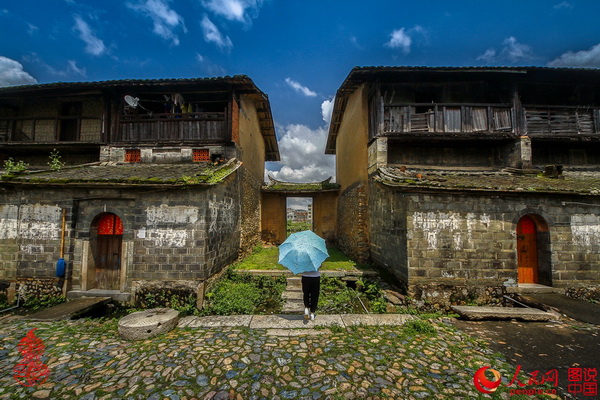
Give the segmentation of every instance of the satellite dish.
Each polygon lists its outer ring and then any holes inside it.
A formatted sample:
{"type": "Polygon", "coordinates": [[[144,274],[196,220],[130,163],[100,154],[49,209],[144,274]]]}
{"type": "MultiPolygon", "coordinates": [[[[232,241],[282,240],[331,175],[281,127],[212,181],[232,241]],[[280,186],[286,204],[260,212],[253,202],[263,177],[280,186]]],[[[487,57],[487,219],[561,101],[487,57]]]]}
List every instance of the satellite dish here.
{"type": "Polygon", "coordinates": [[[131,95],[125,95],[124,98],[125,102],[131,107],[136,109],[139,104],[139,98],[130,96],[131,95]]]}

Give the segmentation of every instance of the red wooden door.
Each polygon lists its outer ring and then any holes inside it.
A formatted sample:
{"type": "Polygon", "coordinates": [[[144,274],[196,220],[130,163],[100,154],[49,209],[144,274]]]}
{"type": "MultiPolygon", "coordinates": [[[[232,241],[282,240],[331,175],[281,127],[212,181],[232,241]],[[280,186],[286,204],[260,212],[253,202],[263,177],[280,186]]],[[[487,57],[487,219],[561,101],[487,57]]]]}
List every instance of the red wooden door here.
{"type": "Polygon", "coordinates": [[[530,217],[524,216],[519,220],[517,227],[517,241],[518,263],[518,279],[519,283],[538,283],[538,265],[537,242],[537,231],[535,223],[530,217]]]}
{"type": "Polygon", "coordinates": [[[97,254],[95,269],[95,281],[97,289],[119,290],[120,276],[121,257],[123,225],[121,220],[116,214],[107,214],[100,219],[98,227],[97,254]]]}

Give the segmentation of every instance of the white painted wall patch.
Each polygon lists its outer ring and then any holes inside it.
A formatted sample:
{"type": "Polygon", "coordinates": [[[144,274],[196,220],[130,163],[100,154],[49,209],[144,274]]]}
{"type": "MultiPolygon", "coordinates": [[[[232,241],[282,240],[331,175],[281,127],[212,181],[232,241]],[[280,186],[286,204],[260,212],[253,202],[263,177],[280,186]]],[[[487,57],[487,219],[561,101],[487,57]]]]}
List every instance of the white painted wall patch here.
{"type": "Polygon", "coordinates": [[[592,214],[575,214],[571,216],[571,231],[573,239],[573,242],[581,246],[588,247],[600,244],[600,216],[592,214]]]}

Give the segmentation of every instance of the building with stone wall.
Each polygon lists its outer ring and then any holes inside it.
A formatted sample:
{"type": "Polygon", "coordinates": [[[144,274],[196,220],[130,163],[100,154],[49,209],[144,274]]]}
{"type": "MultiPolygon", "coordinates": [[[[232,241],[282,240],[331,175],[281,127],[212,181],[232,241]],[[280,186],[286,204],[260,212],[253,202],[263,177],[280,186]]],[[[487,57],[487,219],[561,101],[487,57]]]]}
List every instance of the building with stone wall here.
{"type": "Polygon", "coordinates": [[[26,172],[4,171],[0,183],[0,289],[5,296],[12,297],[16,291],[32,294],[68,294],[72,296],[106,294],[123,301],[157,288],[175,294],[202,297],[204,281],[236,259],[240,251],[250,248],[260,240],[260,195],[265,161],[277,161],[279,156],[268,97],[246,76],[200,79],[134,80],[98,82],[48,84],[0,88],[0,160],[20,160],[30,164],[26,172]],[[48,166],[49,154],[56,150],[66,165],[55,171],[48,166]],[[67,266],[65,278],[57,278],[55,268],[62,249],[67,266]]]}
{"type": "Polygon", "coordinates": [[[390,271],[403,282],[410,294],[421,299],[475,299],[525,286],[549,287],[581,292],[600,284],[600,69],[500,68],[357,67],[352,70],[337,92],[326,150],[327,154],[336,154],[337,180],[341,187],[337,206],[337,237],[340,248],[357,258],[368,259],[390,271]]]}

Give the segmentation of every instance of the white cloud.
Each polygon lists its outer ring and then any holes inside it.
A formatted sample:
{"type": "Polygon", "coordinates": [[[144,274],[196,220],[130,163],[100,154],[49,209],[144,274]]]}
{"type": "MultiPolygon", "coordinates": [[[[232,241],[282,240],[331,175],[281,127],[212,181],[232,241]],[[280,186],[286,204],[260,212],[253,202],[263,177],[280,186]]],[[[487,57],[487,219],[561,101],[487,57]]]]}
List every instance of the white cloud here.
{"type": "Polygon", "coordinates": [[[403,27],[399,29],[393,30],[390,36],[390,40],[384,44],[387,47],[394,49],[399,49],[405,54],[411,53],[411,47],[414,43],[415,36],[419,37],[419,39],[423,39],[427,43],[427,33],[423,27],[419,25],[417,25],[412,28],[408,29],[403,27]]]}
{"type": "Polygon", "coordinates": [[[75,22],[73,29],[78,32],[80,39],[86,43],[85,51],[90,54],[97,56],[99,56],[108,51],[103,41],[96,36],[89,26],[82,18],[78,16],[74,16],[75,22]]]}
{"type": "Polygon", "coordinates": [[[257,17],[263,2],[262,0],[204,0],[203,5],[210,11],[229,20],[241,22],[247,25],[251,23],[252,19],[257,17]]]}
{"type": "Polygon", "coordinates": [[[510,36],[503,41],[501,50],[498,52],[493,48],[489,48],[482,54],[477,57],[477,59],[488,63],[507,61],[513,62],[514,63],[533,59],[534,57],[531,47],[528,45],[520,43],[518,41],[514,36],[510,36]]]}
{"type": "Polygon", "coordinates": [[[174,31],[180,26],[184,32],[187,32],[184,23],[184,19],[175,11],[169,7],[169,0],[145,0],[135,4],[131,3],[126,4],[128,7],[150,18],[153,22],[153,32],[164,39],[169,41],[176,46],[180,43],[179,38],[174,31]]]}
{"type": "Polygon", "coordinates": [[[364,50],[364,48],[358,41],[357,37],[355,36],[350,36],[350,41],[353,46],[357,49],[360,50],[364,50]]]}
{"type": "Polygon", "coordinates": [[[481,55],[477,57],[477,60],[482,60],[482,61],[490,63],[495,61],[496,59],[496,52],[494,49],[490,48],[491,49],[488,49],[481,55]]]}
{"type": "Polygon", "coordinates": [[[393,31],[390,35],[391,37],[389,41],[385,44],[386,46],[394,49],[399,48],[406,54],[410,53],[412,41],[411,37],[405,32],[405,28],[401,28],[393,31]]]}
{"type": "Polygon", "coordinates": [[[331,100],[327,100],[323,101],[321,105],[321,109],[322,117],[328,127],[331,121],[332,114],[333,110],[333,106],[335,101],[335,97],[334,96],[331,100]]]}
{"type": "Polygon", "coordinates": [[[233,46],[231,39],[227,36],[223,35],[212,21],[207,17],[209,16],[204,15],[201,24],[205,41],[215,43],[221,50],[229,51],[233,46]]]}
{"type": "Polygon", "coordinates": [[[570,3],[566,1],[561,2],[553,6],[553,8],[558,10],[561,9],[572,9],[574,6],[570,3]]]}
{"type": "Polygon", "coordinates": [[[197,52],[196,53],[196,59],[201,69],[201,74],[204,76],[223,76],[227,75],[227,70],[221,66],[212,62],[209,58],[204,56],[197,52]]]}
{"type": "Polygon", "coordinates": [[[0,56],[0,86],[10,86],[28,84],[34,84],[38,81],[28,73],[24,71],[22,64],[16,61],[6,57],[0,56]]]}
{"type": "Polygon", "coordinates": [[[335,175],[335,156],[324,154],[328,131],[325,126],[316,129],[312,129],[304,125],[296,124],[292,124],[283,128],[285,132],[283,136],[278,143],[282,161],[277,164],[283,165],[279,171],[265,171],[276,179],[291,182],[316,182],[321,181],[335,175]]]}
{"type": "Polygon", "coordinates": [[[512,36],[507,38],[503,41],[504,48],[503,46],[502,54],[511,61],[515,62],[523,60],[532,59],[533,57],[530,46],[520,43],[519,43],[515,37],[512,36]]]}
{"type": "Polygon", "coordinates": [[[47,64],[35,53],[31,53],[31,54],[23,57],[26,61],[30,63],[35,64],[47,70],[49,74],[54,75],[58,77],[64,78],[68,78],[77,76],[82,77],[86,77],[87,73],[86,69],[78,66],[76,61],[72,60],[67,60],[66,66],[62,68],[57,68],[47,64]]]}
{"type": "Polygon", "coordinates": [[[28,23],[27,24],[27,31],[29,35],[32,35],[36,33],[39,29],[38,27],[32,24],[28,23]]]}
{"type": "Polygon", "coordinates": [[[314,97],[318,94],[305,86],[304,86],[288,77],[284,80],[289,86],[298,92],[308,97],[314,97]]]}
{"type": "Polygon", "coordinates": [[[85,68],[82,68],[78,67],[76,61],[72,60],[68,60],[67,63],[67,72],[71,74],[79,75],[85,77],[87,73],[85,68]]]}
{"type": "Polygon", "coordinates": [[[589,49],[576,52],[569,51],[563,54],[554,60],[548,63],[548,66],[555,67],[565,66],[576,67],[600,67],[600,43],[599,43],[589,49]]]}

